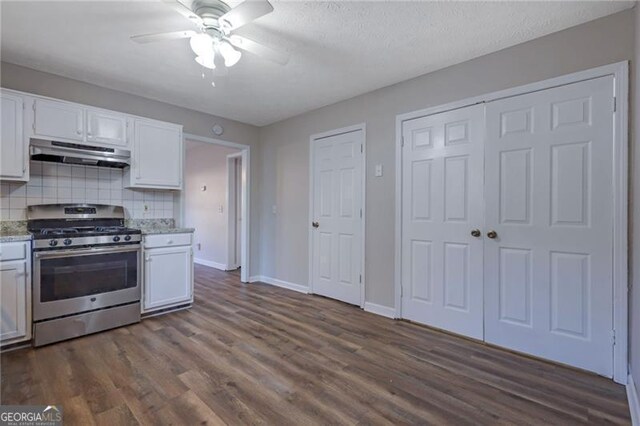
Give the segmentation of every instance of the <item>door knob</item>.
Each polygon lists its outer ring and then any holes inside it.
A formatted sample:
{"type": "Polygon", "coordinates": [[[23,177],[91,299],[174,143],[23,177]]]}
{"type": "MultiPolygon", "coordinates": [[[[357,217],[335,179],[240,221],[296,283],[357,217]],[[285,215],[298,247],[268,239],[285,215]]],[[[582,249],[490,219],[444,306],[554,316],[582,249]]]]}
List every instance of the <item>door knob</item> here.
{"type": "Polygon", "coordinates": [[[481,236],[481,231],[478,229],[473,229],[471,232],[471,236],[476,237],[476,238],[481,236]]]}
{"type": "Polygon", "coordinates": [[[314,228],[318,228],[319,226],[319,222],[315,221],[313,223],[312,221],[312,225],[314,228]]]}
{"type": "Polygon", "coordinates": [[[487,235],[488,238],[493,239],[497,238],[498,235],[496,231],[492,230],[488,232],[487,235]]]}

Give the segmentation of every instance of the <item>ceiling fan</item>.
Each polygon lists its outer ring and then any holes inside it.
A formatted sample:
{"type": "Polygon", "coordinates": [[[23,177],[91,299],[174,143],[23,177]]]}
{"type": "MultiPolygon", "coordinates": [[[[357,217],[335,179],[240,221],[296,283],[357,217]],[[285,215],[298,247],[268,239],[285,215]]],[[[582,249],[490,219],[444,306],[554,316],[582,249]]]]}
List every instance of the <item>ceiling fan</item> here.
{"type": "Polygon", "coordinates": [[[283,65],[288,62],[289,57],[287,53],[268,47],[255,41],[233,33],[237,29],[273,11],[273,7],[268,0],[254,0],[246,1],[233,8],[221,0],[195,0],[188,6],[180,0],[162,0],[199,27],[198,31],[188,30],[131,36],[131,40],[138,43],[147,43],[189,38],[191,48],[196,55],[195,59],[197,63],[206,68],[213,69],[217,67],[226,68],[235,65],[241,57],[241,53],[238,49],[248,52],[283,65]]]}

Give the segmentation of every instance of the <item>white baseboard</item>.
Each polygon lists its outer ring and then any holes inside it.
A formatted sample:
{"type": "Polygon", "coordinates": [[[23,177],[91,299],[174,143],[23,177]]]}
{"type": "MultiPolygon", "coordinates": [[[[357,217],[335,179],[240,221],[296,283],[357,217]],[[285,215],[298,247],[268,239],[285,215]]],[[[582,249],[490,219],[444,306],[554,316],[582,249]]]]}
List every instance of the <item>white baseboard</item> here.
{"type": "Polygon", "coordinates": [[[626,387],[632,422],[632,426],[640,426],[640,401],[638,393],[638,390],[634,384],[633,377],[629,375],[626,387]]]}
{"type": "Polygon", "coordinates": [[[202,259],[194,258],[194,263],[206,266],[225,271],[228,270],[225,264],[215,262],[202,259]]]}
{"type": "Polygon", "coordinates": [[[248,279],[250,283],[255,282],[260,282],[291,290],[306,294],[310,293],[309,292],[309,288],[305,286],[298,284],[285,281],[277,279],[270,277],[258,275],[259,276],[252,276],[248,279]]]}
{"type": "Polygon", "coordinates": [[[364,306],[364,310],[368,312],[389,318],[394,319],[395,315],[395,309],[391,307],[388,307],[381,305],[369,302],[365,302],[364,306]]]}

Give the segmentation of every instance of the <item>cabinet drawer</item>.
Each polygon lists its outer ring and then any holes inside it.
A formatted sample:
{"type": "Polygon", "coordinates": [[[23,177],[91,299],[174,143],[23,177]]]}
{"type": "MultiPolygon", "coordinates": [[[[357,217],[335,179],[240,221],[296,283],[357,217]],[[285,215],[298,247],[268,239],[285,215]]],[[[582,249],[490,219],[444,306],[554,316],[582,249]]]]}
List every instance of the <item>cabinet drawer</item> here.
{"type": "Polygon", "coordinates": [[[144,238],[144,248],[164,247],[192,245],[192,234],[188,233],[184,233],[182,234],[168,234],[146,235],[144,238]]]}
{"type": "Polygon", "coordinates": [[[0,261],[9,261],[26,259],[27,255],[28,245],[30,243],[21,242],[17,243],[0,243],[0,261]]]}

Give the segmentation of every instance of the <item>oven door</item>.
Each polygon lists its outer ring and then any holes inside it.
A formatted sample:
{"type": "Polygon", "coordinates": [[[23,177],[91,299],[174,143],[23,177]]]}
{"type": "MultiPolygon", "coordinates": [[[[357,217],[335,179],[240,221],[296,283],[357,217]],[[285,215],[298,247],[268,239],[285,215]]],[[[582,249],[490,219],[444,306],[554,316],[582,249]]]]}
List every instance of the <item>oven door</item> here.
{"type": "Polygon", "coordinates": [[[89,248],[35,252],[34,257],[33,305],[35,321],[84,312],[123,304],[140,300],[140,245],[117,247],[89,248]]]}

